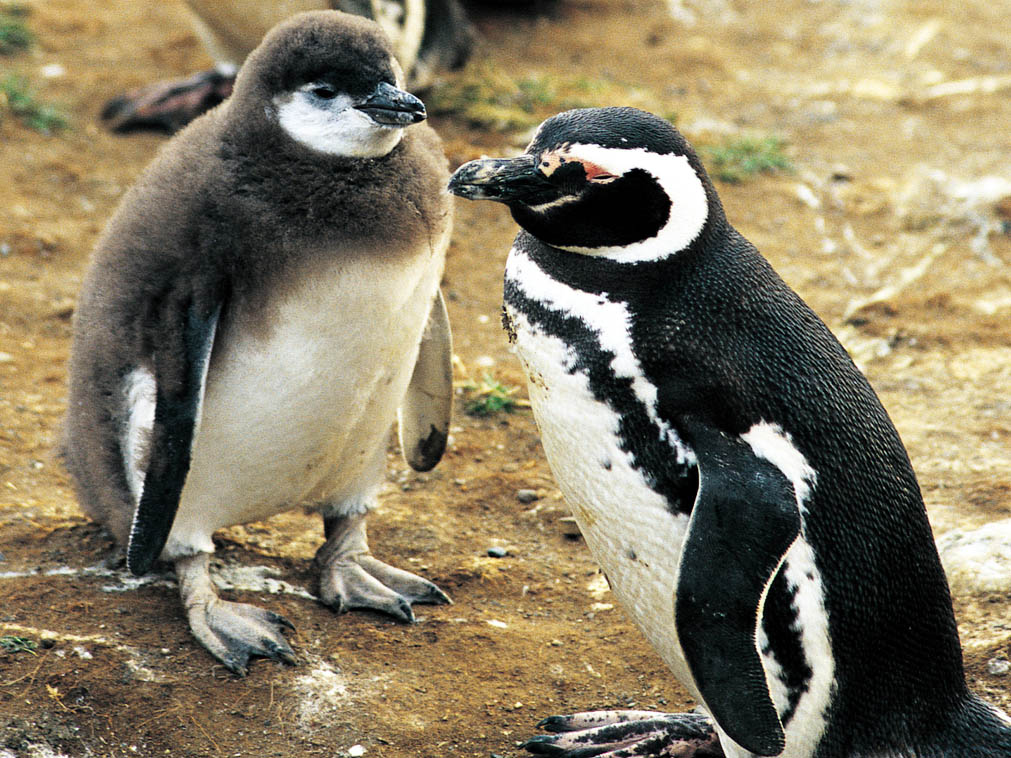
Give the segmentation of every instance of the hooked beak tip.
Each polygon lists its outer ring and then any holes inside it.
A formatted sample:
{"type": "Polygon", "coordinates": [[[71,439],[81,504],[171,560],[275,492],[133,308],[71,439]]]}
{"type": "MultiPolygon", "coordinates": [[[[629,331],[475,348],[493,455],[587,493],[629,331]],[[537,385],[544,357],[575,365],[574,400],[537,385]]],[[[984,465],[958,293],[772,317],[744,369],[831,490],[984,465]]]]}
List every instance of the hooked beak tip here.
{"type": "Polygon", "coordinates": [[[427,111],[423,102],[413,95],[384,82],[378,85],[375,90],[366,100],[354,107],[366,114],[379,124],[395,127],[403,127],[418,123],[427,118],[427,111]]]}
{"type": "Polygon", "coordinates": [[[460,166],[450,178],[448,189],[451,193],[466,199],[484,199],[506,202],[522,199],[531,189],[538,187],[545,179],[536,170],[536,164],[531,156],[523,155],[513,159],[482,159],[471,161],[460,166]]]}

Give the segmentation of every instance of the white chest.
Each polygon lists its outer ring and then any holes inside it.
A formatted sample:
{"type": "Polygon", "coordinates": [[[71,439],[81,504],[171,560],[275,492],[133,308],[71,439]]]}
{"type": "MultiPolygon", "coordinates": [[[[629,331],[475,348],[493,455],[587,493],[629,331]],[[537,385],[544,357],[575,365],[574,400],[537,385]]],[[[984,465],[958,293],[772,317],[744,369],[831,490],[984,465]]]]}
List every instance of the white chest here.
{"type": "Polygon", "coordinates": [[[671,512],[665,499],[648,486],[642,473],[634,467],[632,456],[620,447],[619,414],[593,396],[586,372],[571,370],[575,356],[565,342],[534,327],[521,313],[508,309],[516,334],[516,351],[527,373],[530,398],[549,464],[593,555],[608,578],[613,593],[682,684],[693,687],[675,629],[674,600],[681,549],[689,517],[671,512]]]}
{"type": "Polygon", "coordinates": [[[266,517],[310,498],[331,497],[335,500],[354,497],[378,485],[389,431],[410,379],[420,340],[441,274],[442,254],[405,261],[358,261],[351,267],[336,265],[290,289],[270,304],[271,328],[262,333],[232,329],[215,345],[192,462],[170,543],[204,544],[216,528],[266,517]]]}
{"type": "MultiPolygon", "coordinates": [[[[608,577],[614,595],[677,678],[697,700],[702,700],[684,657],[675,626],[675,597],[681,553],[690,517],[671,511],[665,498],[650,488],[630,453],[622,449],[618,414],[592,394],[588,375],[576,367],[576,353],[562,340],[546,333],[514,309],[506,307],[515,332],[516,351],[527,373],[530,398],[550,466],[595,559],[608,577]]],[[[794,704],[792,718],[787,726],[785,758],[808,758],[813,753],[824,730],[826,709],[831,697],[834,669],[820,578],[809,544],[800,538],[788,552],[783,567],[801,621],[795,626],[812,675],[794,704]]],[[[778,660],[768,651],[764,628],[759,627],[757,640],[771,698],[781,715],[789,709],[790,695],[778,660]]],[[[728,755],[743,758],[750,754],[724,737],[723,746],[728,755]]],[[[677,453],[691,456],[691,451],[680,449],[677,453]]]]}

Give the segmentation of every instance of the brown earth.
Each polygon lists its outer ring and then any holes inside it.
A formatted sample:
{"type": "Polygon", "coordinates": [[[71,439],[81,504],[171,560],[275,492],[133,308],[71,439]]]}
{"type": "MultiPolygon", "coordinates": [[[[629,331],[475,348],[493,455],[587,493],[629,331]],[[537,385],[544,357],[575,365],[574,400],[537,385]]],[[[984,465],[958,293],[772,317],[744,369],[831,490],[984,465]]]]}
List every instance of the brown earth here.
{"type": "MultiPolygon", "coordinates": [[[[371,757],[513,755],[543,715],[603,706],[677,709],[692,704],[611,600],[583,544],[570,530],[527,411],[481,419],[457,413],[451,450],[435,472],[417,476],[391,453],[389,485],[369,533],[376,554],[437,581],[456,605],[420,609],[418,625],[406,626],[367,612],[336,616],[298,589],[313,589],[311,558],[323,535],[316,517],[295,513],[220,533],[218,557],[222,574],[242,569],[272,581],[276,594],[234,588],[225,594],[272,608],[294,622],[298,667],[257,660],[244,680],[231,675],[189,637],[170,575],[129,586],[122,572],[102,569],[114,550],[109,537],[80,514],[64,473],[51,454],[66,399],[65,366],[73,304],[87,256],[117,200],[164,139],[156,135],[110,136],[96,124],[102,102],[125,89],[167,75],[183,75],[208,63],[176,2],[41,0],[30,5],[36,48],[0,63],[33,78],[45,98],[61,102],[72,117],[72,129],[50,138],[28,130],[11,117],[0,122],[0,482],[0,633],[38,642],[35,651],[0,652],[0,755],[193,756],[341,756],[357,744],[371,757]],[[44,79],[40,69],[56,62],[65,73],[44,79]],[[520,504],[520,489],[537,490],[538,501],[520,504]],[[487,556],[492,545],[509,548],[504,559],[487,556]]],[[[598,99],[671,113],[695,143],[716,143],[729,133],[780,134],[796,170],[719,187],[730,217],[839,334],[877,388],[911,451],[936,532],[977,526],[1011,513],[1011,274],[1011,239],[984,177],[1011,177],[1011,89],[1006,7],[983,0],[880,0],[672,1],[669,8],[647,0],[559,0],[552,5],[471,7],[483,40],[479,58],[518,79],[598,82],[598,99]]],[[[500,206],[460,203],[445,281],[463,380],[487,372],[512,385],[523,381],[499,327],[500,277],[514,226],[500,206]]],[[[1011,679],[988,661],[1011,656],[1010,594],[960,594],[955,599],[971,685],[1005,708],[1011,707],[1011,679]]],[[[433,118],[453,165],[481,154],[516,151],[526,136],[477,128],[448,112],[433,118]]],[[[546,101],[544,114],[564,105],[546,101]]]]}

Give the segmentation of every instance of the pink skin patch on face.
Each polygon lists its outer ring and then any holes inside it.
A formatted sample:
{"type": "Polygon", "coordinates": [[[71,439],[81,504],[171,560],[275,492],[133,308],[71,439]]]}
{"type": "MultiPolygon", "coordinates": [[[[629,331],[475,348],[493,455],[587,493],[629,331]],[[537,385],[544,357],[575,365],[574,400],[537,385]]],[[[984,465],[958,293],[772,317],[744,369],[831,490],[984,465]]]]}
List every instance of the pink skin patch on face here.
{"type": "Polygon", "coordinates": [[[546,176],[550,176],[562,165],[569,163],[579,163],[584,170],[588,182],[604,183],[615,179],[618,177],[596,164],[576,158],[564,148],[543,154],[540,161],[540,170],[546,176]]]}
{"type": "Polygon", "coordinates": [[[613,180],[618,177],[598,165],[583,160],[582,165],[586,174],[587,181],[601,183],[613,180]]]}

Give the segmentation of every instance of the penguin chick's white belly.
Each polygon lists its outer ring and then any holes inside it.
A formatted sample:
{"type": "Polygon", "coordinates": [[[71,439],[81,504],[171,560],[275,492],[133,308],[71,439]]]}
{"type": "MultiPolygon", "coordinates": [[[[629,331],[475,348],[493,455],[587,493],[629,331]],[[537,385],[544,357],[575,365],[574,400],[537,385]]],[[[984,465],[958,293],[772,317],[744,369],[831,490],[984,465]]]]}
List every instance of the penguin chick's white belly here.
{"type": "Polygon", "coordinates": [[[271,304],[269,333],[260,334],[233,329],[214,350],[189,472],[163,558],[213,550],[211,535],[217,528],[263,519],[307,500],[345,501],[349,510],[365,508],[381,481],[389,432],[412,375],[420,341],[441,275],[444,245],[431,255],[397,260],[358,259],[306,278],[271,304]]]}
{"type": "Polygon", "coordinates": [[[563,341],[538,329],[522,314],[507,305],[507,312],[516,336],[516,350],[527,374],[530,399],[550,467],[593,555],[608,579],[612,592],[674,674],[698,699],[675,629],[674,603],[678,564],[689,517],[671,512],[664,497],[650,488],[639,470],[633,467],[631,455],[619,447],[619,415],[593,395],[586,372],[572,369],[575,351],[563,341]]]}

